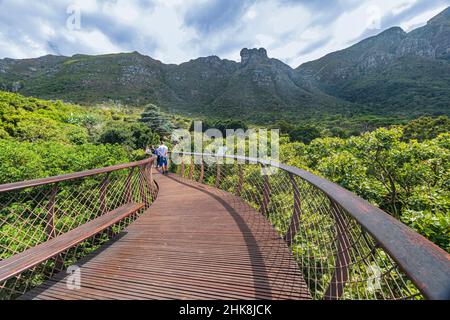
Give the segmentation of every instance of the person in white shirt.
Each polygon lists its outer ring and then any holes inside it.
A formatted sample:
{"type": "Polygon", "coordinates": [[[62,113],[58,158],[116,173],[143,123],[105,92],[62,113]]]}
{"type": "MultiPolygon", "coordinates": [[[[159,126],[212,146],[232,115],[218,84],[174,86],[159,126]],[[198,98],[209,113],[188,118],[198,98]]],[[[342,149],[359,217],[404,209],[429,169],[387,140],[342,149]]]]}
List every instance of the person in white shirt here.
{"type": "Polygon", "coordinates": [[[162,173],[166,175],[169,173],[168,170],[168,164],[169,150],[168,148],[162,140],[160,146],[157,150],[156,152],[159,157],[160,157],[158,166],[162,169],[162,173]]]}

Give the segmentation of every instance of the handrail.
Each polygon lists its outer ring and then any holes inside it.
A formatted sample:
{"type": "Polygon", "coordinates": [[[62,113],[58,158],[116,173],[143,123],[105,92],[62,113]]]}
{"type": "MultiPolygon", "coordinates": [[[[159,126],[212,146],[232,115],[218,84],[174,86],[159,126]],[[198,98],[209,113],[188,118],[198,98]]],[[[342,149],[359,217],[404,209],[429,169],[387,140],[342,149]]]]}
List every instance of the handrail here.
{"type": "Polygon", "coordinates": [[[158,195],[158,187],[153,179],[151,166],[156,159],[150,158],[145,160],[75,173],[15,183],[0,185],[0,218],[2,247],[0,251],[2,261],[23,255],[27,252],[39,253],[34,248],[45,248],[44,243],[52,243],[58,239],[58,243],[63,246],[64,252],[54,254],[48,251],[44,255],[45,259],[52,255],[51,260],[38,259],[38,266],[28,265],[11,273],[12,277],[4,278],[0,281],[0,300],[21,296],[38,283],[29,281],[29,277],[40,275],[39,279],[48,279],[64,269],[72,261],[84,256],[106,241],[112,238],[131,223],[151,205],[158,195]],[[114,218],[110,213],[133,203],[141,205],[130,214],[120,216],[120,219],[112,219],[107,227],[101,230],[97,227],[94,233],[102,236],[90,236],[89,240],[80,234],[84,243],[62,243],[65,235],[100,218],[105,219],[114,218]],[[22,272],[28,272],[27,276],[22,276],[22,272]],[[87,183],[80,184],[79,179],[87,183]]]}
{"type": "Polygon", "coordinates": [[[332,200],[340,206],[358,222],[398,264],[411,280],[424,295],[427,299],[442,300],[450,299],[450,255],[442,249],[401,222],[370,203],[338,185],[304,170],[271,161],[241,156],[206,154],[182,152],[174,152],[174,154],[205,158],[206,157],[225,158],[261,164],[265,166],[272,166],[299,177],[323,192],[332,200]]]}
{"type": "Polygon", "coordinates": [[[135,167],[147,165],[151,163],[154,163],[155,159],[153,157],[148,159],[131,163],[116,165],[104,168],[96,169],[75,173],[68,174],[52,177],[32,180],[14,183],[0,185],[0,193],[22,190],[28,188],[72,180],[79,179],[112,172],[130,168],[135,167]]]}

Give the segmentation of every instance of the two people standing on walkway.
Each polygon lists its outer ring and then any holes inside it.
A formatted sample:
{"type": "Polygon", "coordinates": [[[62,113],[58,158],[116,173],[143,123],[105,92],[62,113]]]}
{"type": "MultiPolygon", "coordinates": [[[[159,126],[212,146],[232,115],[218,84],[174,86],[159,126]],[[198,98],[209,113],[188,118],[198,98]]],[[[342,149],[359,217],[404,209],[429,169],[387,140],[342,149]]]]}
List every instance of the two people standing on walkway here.
{"type": "Polygon", "coordinates": [[[164,175],[168,175],[169,171],[168,170],[168,166],[169,150],[167,146],[165,144],[162,140],[160,145],[156,150],[156,154],[158,158],[157,163],[158,161],[158,167],[161,168],[162,172],[164,175]]]}
{"type": "Polygon", "coordinates": [[[146,154],[149,156],[156,156],[157,158],[157,166],[156,164],[157,169],[161,168],[163,174],[167,175],[169,173],[168,170],[168,166],[169,150],[167,146],[165,145],[164,141],[161,141],[160,147],[156,148],[154,146],[148,147],[146,149],[146,154]]]}

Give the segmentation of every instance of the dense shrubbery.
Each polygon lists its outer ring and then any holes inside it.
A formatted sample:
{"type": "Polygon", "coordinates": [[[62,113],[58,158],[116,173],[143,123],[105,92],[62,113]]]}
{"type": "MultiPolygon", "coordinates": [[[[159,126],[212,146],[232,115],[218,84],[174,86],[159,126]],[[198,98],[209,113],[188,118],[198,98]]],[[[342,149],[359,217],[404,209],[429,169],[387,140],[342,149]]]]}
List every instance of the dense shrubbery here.
{"type": "Polygon", "coordinates": [[[74,105],[31,98],[27,98],[16,94],[0,92],[0,184],[50,176],[107,166],[142,158],[145,147],[149,144],[156,144],[160,138],[147,126],[138,122],[139,114],[135,114],[121,110],[111,109],[89,109],[74,105]]]}
{"type": "MultiPolygon", "coordinates": [[[[244,122],[242,121],[229,119],[227,120],[213,120],[207,119],[205,120],[201,120],[202,124],[202,131],[205,132],[210,129],[216,129],[220,131],[221,131],[222,135],[226,137],[226,131],[229,130],[234,130],[243,129],[245,132],[248,128],[248,125],[244,122]]],[[[192,122],[189,131],[194,131],[194,122],[192,122]]]]}
{"type": "MultiPolygon", "coordinates": [[[[298,167],[302,167],[325,177],[356,193],[406,223],[443,248],[450,252],[450,236],[448,232],[450,225],[450,132],[447,128],[447,133],[431,134],[430,126],[417,127],[410,125],[404,127],[384,128],[348,139],[336,138],[319,138],[307,145],[300,142],[282,144],[282,161],[298,167]],[[409,139],[412,129],[416,128],[413,136],[422,140],[409,139]]],[[[429,125],[434,125],[434,121],[428,121],[429,125]]]]}
{"type": "Polygon", "coordinates": [[[6,183],[59,175],[69,173],[82,171],[126,162],[129,160],[129,156],[123,147],[116,145],[96,145],[92,144],[76,145],[65,144],[54,142],[22,142],[11,140],[0,140],[0,183],[6,183]]]}
{"type": "Polygon", "coordinates": [[[281,133],[285,134],[293,141],[297,141],[305,143],[309,143],[316,138],[332,137],[347,138],[360,135],[366,132],[373,131],[379,128],[395,125],[404,125],[409,122],[404,118],[383,116],[367,115],[354,115],[350,114],[345,116],[341,115],[330,115],[324,114],[319,117],[308,117],[298,122],[293,123],[285,120],[280,120],[275,122],[272,128],[276,129],[280,129],[281,133]]]}
{"type": "MultiPolygon", "coordinates": [[[[335,121],[306,124],[293,124],[283,120],[276,122],[272,127],[281,131],[281,161],[288,164],[313,172],[337,183],[371,202],[410,226],[446,250],[450,251],[450,171],[450,119],[444,115],[437,118],[423,117],[402,125],[396,125],[370,130],[371,125],[377,126],[383,123],[382,119],[374,118],[363,119],[359,126],[360,130],[341,130],[339,119],[335,121]]],[[[246,125],[238,121],[210,121],[203,121],[203,131],[210,128],[231,129],[241,128],[247,129],[246,125]]],[[[194,130],[193,123],[190,129],[194,130]]]]}
{"type": "Polygon", "coordinates": [[[104,131],[100,136],[98,141],[103,144],[119,144],[126,147],[130,148],[132,150],[139,150],[137,149],[145,150],[146,147],[150,145],[157,145],[159,142],[159,135],[153,133],[151,129],[147,126],[141,123],[110,123],[104,131]]]}
{"type": "MultiPolygon", "coordinates": [[[[335,118],[320,124],[291,124],[283,120],[275,124],[286,136],[282,144],[282,161],[292,165],[312,171],[329,179],[356,193],[409,225],[450,252],[450,237],[448,232],[450,225],[450,119],[446,117],[433,118],[424,117],[402,126],[383,128],[357,135],[359,130],[342,130],[347,120],[335,118]]],[[[98,109],[92,110],[60,102],[50,102],[0,91],[0,183],[5,183],[56,175],[111,165],[141,158],[145,156],[142,150],[146,145],[157,144],[159,136],[155,131],[163,133],[171,128],[169,121],[155,106],[149,106],[142,116],[109,109],[98,109]]],[[[249,128],[244,122],[231,120],[211,120],[203,122],[204,129],[217,128],[223,131],[227,129],[249,128]]],[[[381,125],[384,121],[378,119],[365,119],[359,125],[360,131],[368,131],[371,127],[381,125]]],[[[355,124],[355,118],[349,122],[355,124]]]]}

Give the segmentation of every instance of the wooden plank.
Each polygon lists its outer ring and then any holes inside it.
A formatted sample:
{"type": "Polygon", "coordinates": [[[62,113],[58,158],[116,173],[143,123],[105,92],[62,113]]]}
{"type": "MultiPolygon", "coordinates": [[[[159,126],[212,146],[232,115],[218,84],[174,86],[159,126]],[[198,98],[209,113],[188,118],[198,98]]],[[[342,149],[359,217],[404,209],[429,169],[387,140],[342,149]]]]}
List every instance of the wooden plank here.
{"type": "Polygon", "coordinates": [[[62,299],[75,300],[92,298],[105,300],[152,299],[162,300],[175,299],[196,299],[200,300],[233,299],[253,300],[258,299],[312,299],[307,286],[289,249],[265,217],[235,196],[214,188],[191,182],[188,184],[172,176],[166,177],[155,173],[155,179],[159,186],[159,194],[152,207],[127,229],[118,240],[110,242],[98,251],[79,261],[77,265],[81,267],[81,289],[73,291],[67,289],[65,283],[68,276],[63,273],[25,295],[22,299],[62,299]]]}

